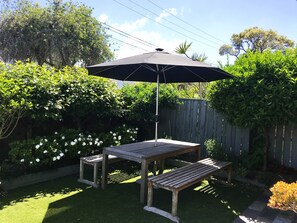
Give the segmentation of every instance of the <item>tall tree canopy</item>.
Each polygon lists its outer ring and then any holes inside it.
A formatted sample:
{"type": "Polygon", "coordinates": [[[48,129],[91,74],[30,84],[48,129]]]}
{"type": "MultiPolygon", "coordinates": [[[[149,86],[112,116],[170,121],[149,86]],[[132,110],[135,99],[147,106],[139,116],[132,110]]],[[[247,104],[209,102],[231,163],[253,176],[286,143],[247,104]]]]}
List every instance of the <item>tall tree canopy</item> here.
{"type": "Polygon", "coordinates": [[[47,7],[42,7],[38,4],[34,4],[28,0],[20,0],[15,4],[11,3],[11,7],[7,7],[1,11],[0,19],[0,56],[4,61],[9,62],[16,60],[24,61],[28,59],[32,61],[36,61],[39,65],[46,64],[59,68],[67,65],[72,66],[78,63],[83,65],[102,62],[111,59],[113,55],[109,48],[108,37],[100,23],[96,18],[92,17],[92,9],[83,4],[68,2],[64,2],[61,0],[49,0],[47,7]]]}
{"type": "Polygon", "coordinates": [[[242,32],[238,34],[233,34],[231,38],[231,45],[225,44],[220,47],[219,52],[220,55],[230,55],[238,57],[241,53],[245,53],[249,51],[255,52],[256,51],[262,52],[267,49],[276,50],[282,50],[282,51],[286,48],[295,46],[293,41],[284,36],[280,35],[276,32],[271,29],[267,31],[257,27],[253,27],[248,29],[247,29],[242,32]]]}

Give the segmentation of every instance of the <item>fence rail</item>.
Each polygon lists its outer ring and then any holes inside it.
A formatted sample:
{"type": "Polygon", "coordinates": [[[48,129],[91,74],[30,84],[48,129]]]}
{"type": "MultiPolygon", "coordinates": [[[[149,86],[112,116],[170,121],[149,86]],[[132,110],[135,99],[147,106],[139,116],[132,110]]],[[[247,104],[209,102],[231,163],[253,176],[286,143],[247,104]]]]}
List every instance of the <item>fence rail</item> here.
{"type": "MultiPolygon", "coordinates": [[[[202,147],[202,155],[206,155],[204,145],[205,140],[212,138],[217,140],[228,152],[239,156],[244,151],[248,151],[249,145],[250,130],[231,125],[222,115],[209,106],[209,105],[206,101],[193,99],[181,99],[181,104],[174,109],[161,109],[160,115],[159,136],[169,136],[175,139],[193,142],[200,143],[202,147]]],[[[278,126],[270,130],[270,142],[269,159],[274,160],[285,166],[297,169],[297,125],[290,124],[278,126]]]]}

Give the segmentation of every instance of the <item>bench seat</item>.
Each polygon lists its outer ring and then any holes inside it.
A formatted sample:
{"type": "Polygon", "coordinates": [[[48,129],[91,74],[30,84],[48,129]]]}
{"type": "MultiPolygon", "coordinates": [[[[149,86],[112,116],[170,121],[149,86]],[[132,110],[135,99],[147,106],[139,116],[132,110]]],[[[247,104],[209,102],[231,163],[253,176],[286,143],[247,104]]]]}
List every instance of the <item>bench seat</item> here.
{"type": "Polygon", "coordinates": [[[179,222],[179,218],[177,217],[177,213],[178,193],[182,190],[191,186],[209,177],[219,171],[227,169],[228,171],[228,184],[231,180],[231,162],[219,161],[210,158],[206,158],[195,163],[190,164],[186,166],[179,168],[167,173],[152,177],[148,181],[148,199],[147,206],[144,207],[145,210],[153,212],[168,218],[175,222],[179,222]],[[160,209],[152,207],[153,199],[153,187],[162,188],[167,190],[172,191],[172,209],[171,214],[160,209]]]}
{"type": "MultiPolygon", "coordinates": [[[[92,186],[96,188],[98,188],[99,184],[97,183],[98,177],[98,169],[102,164],[103,159],[103,155],[101,154],[97,154],[99,155],[94,155],[80,158],[80,176],[78,180],[78,182],[81,182],[92,186]],[[92,165],[94,169],[93,177],[93,181],[90,181],[86,179],[84,179],[84,166],[85,164],[90,165],[92,165]]],[[[114,163],[119,161],[122,160],[122,159],[112,155],[110,155],[109,154],[108,159],[110,163],[114,163]]]]}

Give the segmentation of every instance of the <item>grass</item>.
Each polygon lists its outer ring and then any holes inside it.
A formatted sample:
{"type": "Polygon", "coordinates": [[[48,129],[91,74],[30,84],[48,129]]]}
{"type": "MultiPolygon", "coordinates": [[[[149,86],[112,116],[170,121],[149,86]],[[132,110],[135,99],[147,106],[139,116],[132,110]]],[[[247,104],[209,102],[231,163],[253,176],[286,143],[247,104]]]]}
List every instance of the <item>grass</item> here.
{"type": "MultiPolygon", "coordinates": [[[[144,211],[143,206],[139,201],[139,185],[134,181],[138,178],[133,175],[115,171],[110,177],[110,182],[106,190],[96,189],[77,182],[77,176],[71,176],[39,184],[10,191],[8,195],[0,201],[0,222],[7,223],[72,223],[76,222],[91,223],[137,223],[141,222],[146,223],[170,223],[171,221],[158,215],[144,211]]],[[[254,187],[240,183],[236,183],[234,187],[230,187],[211,181],[204,181],[197,187],[193,187],[180,192],[179,199],[178,215],[184,223],[204,223],[206,222],[227,223],[231,222],[259,196],[260,190],[254,187]]],[[[154,205],[170,212],[171,200],[171,193],[162,189],[154,190],[154,205]]]]}

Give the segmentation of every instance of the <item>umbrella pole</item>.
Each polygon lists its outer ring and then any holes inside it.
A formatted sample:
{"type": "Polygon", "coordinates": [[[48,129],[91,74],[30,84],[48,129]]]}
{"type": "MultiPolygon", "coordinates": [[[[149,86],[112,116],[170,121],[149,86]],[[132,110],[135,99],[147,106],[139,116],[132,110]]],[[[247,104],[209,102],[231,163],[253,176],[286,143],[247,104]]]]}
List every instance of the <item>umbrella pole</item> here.
{"type": "Polygon", "coordinates": [[[156,110],[155,125],[155,146],[157,145],[158,131],[158,106],[159,102],[158,104],[159,98],[159,72],[157,75],[157,82],[156,97],[156,110]]]}

